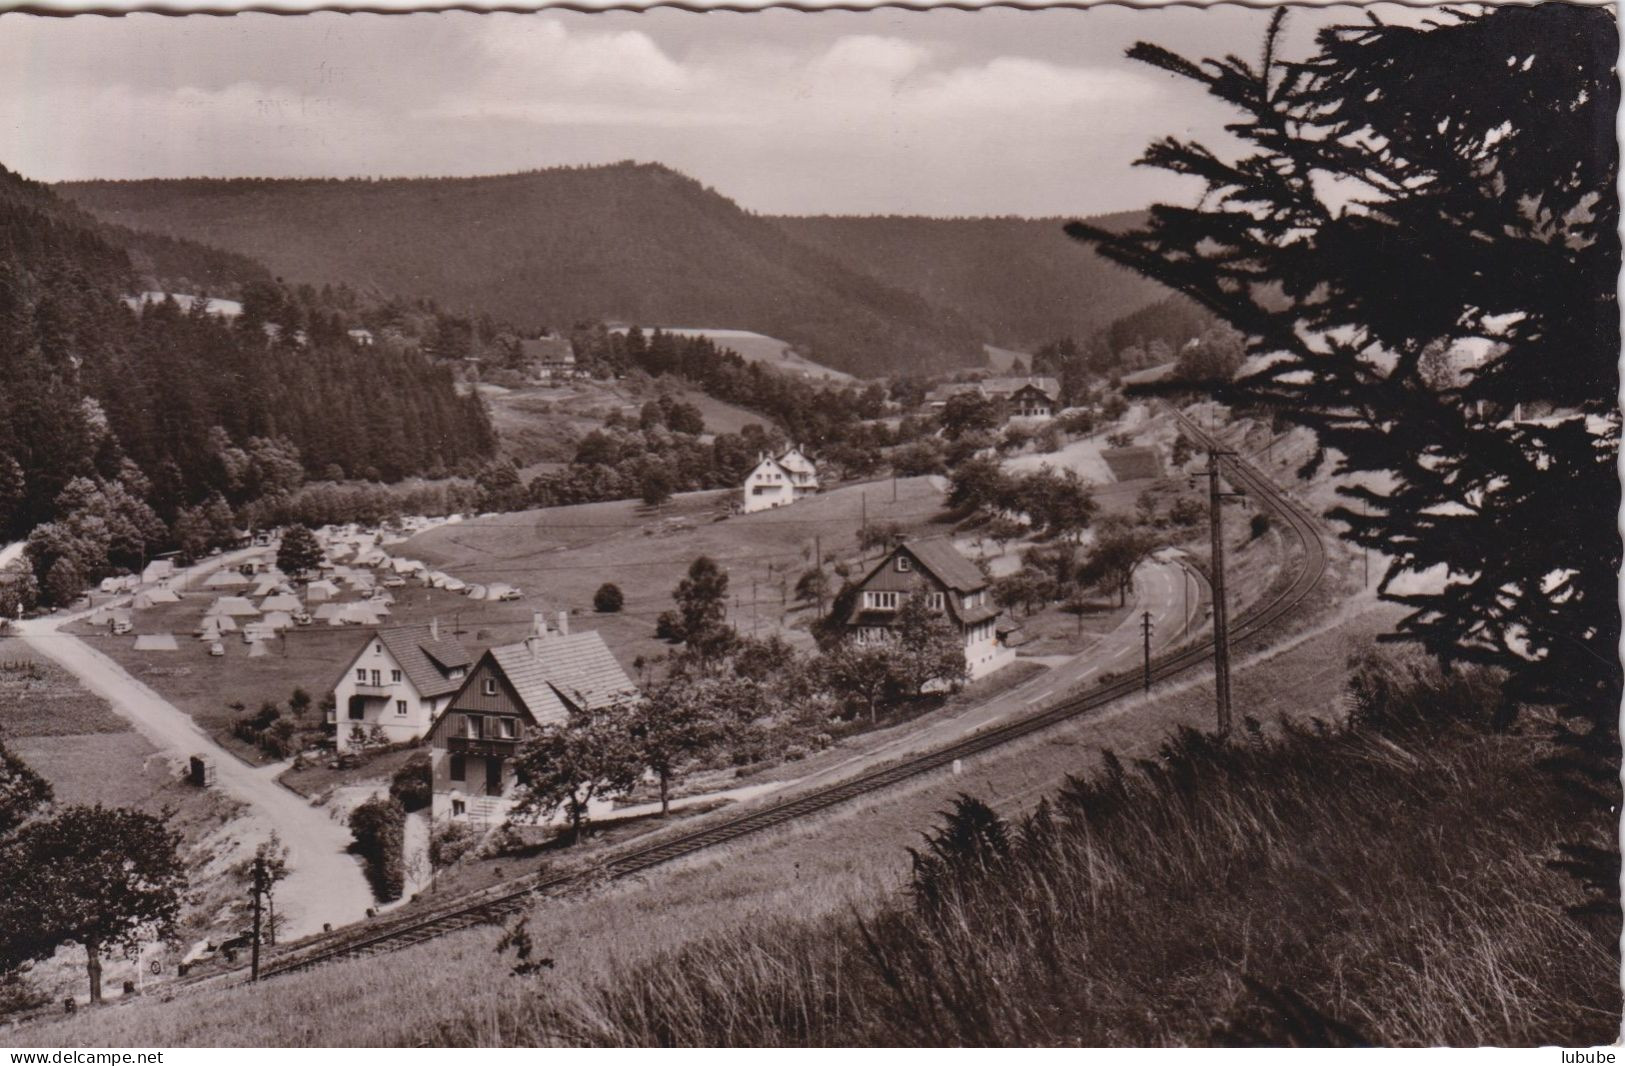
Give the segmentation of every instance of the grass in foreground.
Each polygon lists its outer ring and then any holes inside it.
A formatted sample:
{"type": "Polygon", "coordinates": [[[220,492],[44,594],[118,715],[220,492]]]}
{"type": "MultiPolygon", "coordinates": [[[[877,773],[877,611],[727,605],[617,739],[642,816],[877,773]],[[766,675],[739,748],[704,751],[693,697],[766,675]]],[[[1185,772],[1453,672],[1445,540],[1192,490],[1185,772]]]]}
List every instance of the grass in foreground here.
{"type": "MultiPolygon", "coordinates": [[[[581,984],[579,974],[539,970],[528,987],[477,1020],[444,1022],[425,1037],[448,1044],[1005,1045],[1316,1044],[1368,1042],[1385,1045],[1602,1044],[1618,1035],[1618,921],[1576,916],[1565,908],[1576,887],[1548,865],[1562,840],[1609,844],[1612,828],[1606,813],[1582,809],[1537,767],[1548,752],[1539,723],[1501,734],[1488,726],[1495,693],[1486,678],[1387,664],[1388,696],[1339,726],[1286,724],[1273,738],[1255,730],[1228,747],[1183,731],[1155,758],[1073,783],[1018,827],[997,825],[981,805],[962,800],[908,893],[866,916],[787,921],[707,939],[581,984]]],[[[546,935],[537,935],[530,963],[547,954],[546,935]]]]}

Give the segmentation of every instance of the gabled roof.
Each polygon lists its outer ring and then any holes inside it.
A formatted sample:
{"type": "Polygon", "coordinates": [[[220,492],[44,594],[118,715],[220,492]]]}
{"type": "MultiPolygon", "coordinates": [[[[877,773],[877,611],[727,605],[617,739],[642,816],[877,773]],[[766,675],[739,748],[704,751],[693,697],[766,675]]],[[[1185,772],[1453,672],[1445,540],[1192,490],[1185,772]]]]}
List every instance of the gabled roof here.
{"type": "Polygon", "coordinates": [[[1023,388],[1031,386],[1042,391],[1052,398],[1060,396],[1060,386],[1057,378],[1046,376],[1028,376],[1024,377],[1003,377],[986,379],[982,384],[984,391],[992,396],[1010,396],[1023,388]]]}
{"type": "Polygon", "coordinates": [[[974,564],[960,553],[946,537],[938,537],[915,541],[906,541],[897,549],[906,551],[928,572],[944,585],[957,592],[967,592],[982,588],[988,584],[988,580],[974,564]]]}
{"type": "Polygon", "coordinates": [[[450,694],[462,686],[462,678],[449,678],[449,671],[459,666],[467,666],[473,659],[457,640],[435,639],[429,626],[420,625],[379,629],[376,638],[383,643],[421,697],[428,698],[450,694]],[[430,647],[436,651],[433,657],[429,652],[430,647]]]}
{"type": "Polygon", "coordinates": [[[491,648],[490,654],[520,699],[538,722],[559,719],[564,712],[560,699],[588,708],[605,706],[636,692],[637,688],[621,667],[595,630],[567,635],[551,634],[515,644],[491,648]]]}

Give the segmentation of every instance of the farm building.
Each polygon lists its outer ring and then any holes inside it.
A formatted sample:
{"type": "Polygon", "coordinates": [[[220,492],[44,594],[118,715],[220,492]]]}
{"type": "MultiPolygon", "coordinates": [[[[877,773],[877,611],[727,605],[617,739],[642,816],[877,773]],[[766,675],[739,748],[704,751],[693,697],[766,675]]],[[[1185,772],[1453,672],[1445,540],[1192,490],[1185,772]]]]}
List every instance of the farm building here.
{"type": "Polygon", "coordinates": [[[569,380],[584,376],[578,365],[572,345],[569,339],[556,334],[548,334],[536,339],[522,339],[520,343],[523,358],[537,378],[546,381],[569,380]]]}
{"type": "Polygon", "coordinates": [[[980,395],[999,404],[1006,418],[1051,418],[1060,408],[1061,389],[1057,378],[1045,376],[995,377],[978,381],[947,384],[936,387],[927,396],[926,405],[938,409],[944,407],[952,396],[961,393],[972,393],[980,395]]]}
{"type": "Polygon", "coordinates": [[[432,817],[487,822],[504,820],[511,806],[515,756],[530,730],[566,720],[572,708],[600,709],[634,698],[638,689],[596,632],[569,633],[568,616],[561,611],[556,628],[548,629],[543,615],[536,615],[532,636],[519,643],[491,648],[481,657],[429,729],[434,783],[432,817]]]}
{"type": "Polygon", "coordinates": [[[903,601],[917,592],[926,595],[928,607],[945,613],[949,621],[964,639],[967,670],[973,679],[992,673],[1013,661],[1014,652],[1002,646],[998,636],[999,608],[992,603],[989,579],[944,537],[899,543],[859,584],[846,623],[856,639],[866,642],[889,640],[903,601]]]}
{"type": "Polygon", "coordinates": [[[434,717],[461,685],[473,658],[456,638],[442,638],[437,621],[426,625],[379,629],[369,636],[333,687],[334,705],[330,720],[336,725],[336,744],[341,751],[352,747],[356,730],[367,736],[376,725],[390,742],[408,741],[424,735],[434,717]]]}
{"type": "Polygon", "coordinates": [[[758,463],[747,476],[742,490],[743,496],[742,509],[746,514],[787,505],[819,491],[819,483],[816,465],[793,444],[789,449],[777,456],[761,455],[758,463]]]}

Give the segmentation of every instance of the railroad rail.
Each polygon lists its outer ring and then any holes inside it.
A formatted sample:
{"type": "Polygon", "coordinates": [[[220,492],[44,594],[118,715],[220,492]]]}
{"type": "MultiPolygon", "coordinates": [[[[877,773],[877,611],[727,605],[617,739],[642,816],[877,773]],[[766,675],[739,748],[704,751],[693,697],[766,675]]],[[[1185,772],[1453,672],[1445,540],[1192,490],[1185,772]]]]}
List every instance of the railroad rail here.
{"type": "MultiPolygon", "coordinates": [[[[339,960],[398,950],[472,926],[494,922],[524,908],[535,897],[569,887],[588,878],[622,879],[746,836],[805,818],[989,751],[1076,718],[1142,690],[1143,680],[1137,673],[927,753],[909,757],[841,782],[707,826],[621,853],[591,870],[552,875],[539,874],[500,886],[455,907],[402,920],[363,935],[296,949],[262,967],[262,979],[289,974],[339,960]]],[[[1243,613],[1230,627],[1233,642],[1263,631],[1304,601],[1323,579],[1327,566],[1326,549],[1315,521],[1304,508],[1247,461],[1230,455],[1221,459],[1224,475],[1280,519],[1302,548],[1302,566],[1281,592],[1243,613]]],[[[1152,660],[1153,684],[1191,671],[1210,659],[1213,645],[1212,638],[1152,660]]],[[[1217,446],[1217,440],[1180,412],[1174,412],[1185,432],[1204,446],[1217,446]]]]}

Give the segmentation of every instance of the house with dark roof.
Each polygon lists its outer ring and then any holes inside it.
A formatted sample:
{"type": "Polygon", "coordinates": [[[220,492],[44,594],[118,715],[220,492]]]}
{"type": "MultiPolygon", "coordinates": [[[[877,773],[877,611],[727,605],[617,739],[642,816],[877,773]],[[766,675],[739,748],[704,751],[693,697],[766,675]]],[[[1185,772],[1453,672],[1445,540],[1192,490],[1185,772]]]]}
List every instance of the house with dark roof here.
{"type": "Polygon", "coordinates": [[[945,537],[901,542],[859,583],[845,621],[854,639],[865,642],[890,640],[899,611],[911,595],[923,595],[929,608],[942,612],[964,641],[967,670],[972,679],[982,677],[1012,662],[1015,652],[1003,646],[999,633],[1000,610],[992,601],[989,579],[945,537]]]}
{"type": "Polygon", "coordinates": [[[491,648],[483,654],[428,731],[433,767],[433,818],[491,822],[505,820],[513,803],[514,760],[526,739],[543,726],[567,721],[573,709],[601,709],[634,700],[639,691],[596,631],[570,634],[567,614],[560,611],[556,627],[548,628],[543,615],[536,615],[532,634],[522,642],[491,648]]]}
{"type": "Polygon", "coordinates": [[[371,737],[375,726],[389,743],[406,742],[425,735],[435,716],[461,687],[474,658],[455,637],[443,636],[436,620],[427,625],[384,628],[373,631],[332,688],[334,703],[330,717],[339,751],[358,747],[358,741],[371,737]]]}
{"type": "Polygon", "coordinates": [[[543,381],[555,381],[573,379],[581,376],[572,343],[568,338],[555,334],[547,334],[537,338],[524,338],[519,342],[523,358],[530,366],[534,375],[543,381]]]}
{"type": "Polygon", "coordinates": [[[983,396],[999,405],[1007,419],[1014,418],[1046,419],[1054,416],[1060,410],[1061,390],[1059,380],[1050,376],[1027,376],[1023,377],[991,377],[976,381],[954,383],[938,386],[928,394],[926,402],[929,407],[941,410],[956,393],[971,393],[983,396]]]}

